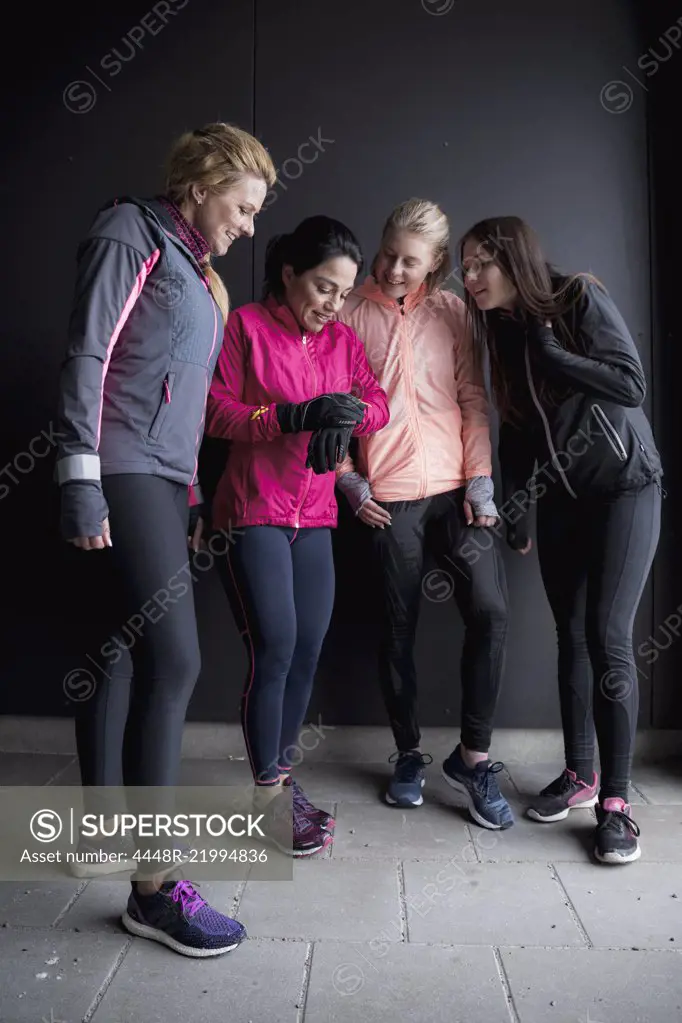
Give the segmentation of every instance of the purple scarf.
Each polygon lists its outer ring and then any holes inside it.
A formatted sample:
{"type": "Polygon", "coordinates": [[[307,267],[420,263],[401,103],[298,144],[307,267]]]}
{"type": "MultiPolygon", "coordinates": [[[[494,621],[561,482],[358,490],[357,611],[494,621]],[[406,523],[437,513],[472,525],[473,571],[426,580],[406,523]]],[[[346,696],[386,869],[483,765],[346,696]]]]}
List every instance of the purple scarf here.
{"type": "Polygon", "coordinates": [[[177,206],[165,196],[159,196],[158,200],[171,217],[174,223],[177,235],[180,239],[190,250],[198,263],[202,264],[210,251],[209,245],[203,235],[187,221],[177,206]]]}

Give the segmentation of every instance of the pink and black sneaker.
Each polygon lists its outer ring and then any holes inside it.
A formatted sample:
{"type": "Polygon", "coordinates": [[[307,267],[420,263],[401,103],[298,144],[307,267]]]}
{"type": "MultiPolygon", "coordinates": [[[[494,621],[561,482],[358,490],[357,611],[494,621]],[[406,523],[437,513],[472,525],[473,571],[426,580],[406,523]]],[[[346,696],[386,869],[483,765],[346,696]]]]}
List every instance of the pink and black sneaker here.
{"type": "Polygon", "coordinates": [[[335,825],[335,821],[334,817],[325,811],[314,806],[308,798],[302,788],[293,778],[289,777],[283,784],[287,786],[291,786],[292,790],[293,806],[300,811],[312,822],[317,824],[326,831],[333,832],[335,825]]]}
{"type": "Polygon", "coordinates": [[[565,819],[571,810],[594,807],[598,801],[598,775],[593,772],[593,780],[591,785],[577,777],[574,772],[566,768],[563,773],[535,797],[527,810],[527,817],[540,822],[554,822],[565,819]]]}
{"type": "Polygon", "coordinates": [[[605,798],[597,808],[597,819],[598,823],[595,836],[595,858],[604,864],[622,864],[635,861],[642,855],[638,840],[640,833],[639,826],[631,819],[631,807],[621,797],[605,798]]]}
{"type": "Polygon", "coordinates": [[[198,893],[190,882],[185,880],[175,881],[170,880],[163,883],[158,891],[150,895],[142,895],[134,881],[127,907],[122,917],[123,926],[132,934],[159,942],[179,953],[191,957],[210,957],[233,951],[247,936],[243,925],[212,908],[198,893]]]}
{"type": "Polygon", "coordinates": [[[263,829],[267,839],[283,853],[298,858],[313,855],[324,850],[332,840],[332,835],[322,827],[320,823],[310,818],[292,796],[291,803],[286,793],[282,792],[270,801],[263,813],[264,821],[263,829]]]}

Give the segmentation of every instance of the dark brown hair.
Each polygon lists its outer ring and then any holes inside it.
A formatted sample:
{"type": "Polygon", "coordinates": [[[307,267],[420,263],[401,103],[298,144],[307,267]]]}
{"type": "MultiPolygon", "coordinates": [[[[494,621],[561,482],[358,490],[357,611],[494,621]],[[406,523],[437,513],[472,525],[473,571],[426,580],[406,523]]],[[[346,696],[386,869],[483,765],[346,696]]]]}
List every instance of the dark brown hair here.
{"type": "MultiPolygon", "coordinates": [[[[501,216],[479,221],[463,235],[459,245],[460,262],[462,262],[465,242],[472,239],[478,243],[477,251],[481,258],[492,258],[517,291],[518,315],[525,320],[551,320],[558,342],[570,351],[585,351],[576,321],[577,305],[584,292],[588,280],[603,288],[600,282],[589,273],[562,274],[546,260],[537,233],[525,222],[516,216],[501,216]]],[[[491,384],[496,405],[502,420],[519,419],[518,396],[513,394],[501,361],[495,327],[500,317],[500,311],[482,312],[471,295],[465,288],[465,301],[477,347],[487,347],[490,359],[491,384]]],[[[543,379],[535,384],[542,403],[555,404],[562,400],[562,394],[543,379]]]]}

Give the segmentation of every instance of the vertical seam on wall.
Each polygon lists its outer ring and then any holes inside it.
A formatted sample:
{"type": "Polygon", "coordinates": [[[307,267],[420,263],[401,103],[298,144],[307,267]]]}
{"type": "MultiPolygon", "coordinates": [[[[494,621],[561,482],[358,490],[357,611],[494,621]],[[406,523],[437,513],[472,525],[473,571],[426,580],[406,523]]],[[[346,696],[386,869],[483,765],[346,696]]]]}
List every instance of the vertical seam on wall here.
{"type": "MultiPolygon", "coordinates": [[[[252,133],[254,138],[258,138],[257,131],[256,88],[257,80],[256,73],[257,51],[257,6],[258,0],[253,0],[253,14],[252,35],[253,41],[252,64],[252,133]]],[[[251,242],[251,302],[255,301],[255,235],[251,242]]]]}
{"type": "MultiPolygon", "coordinates": [[[[647,93],[645,105],[646,171],[647,183],[649,270],[649,320],[650,342],[651,392],[651,421],[655,438],[657,425],[656,412],[657,404],[656,399],[658,356],[656,340],[656,317],[657,298],[655,282],[654,263],[656,258],[655,249],[655,204],[652,165],[652,116],[653,98],[647,93]]],[[[657,597],[656,584],[657,574],[655,556],[651,568],[651,606],[650,635],[654,634],[656,617],[657,597]]],[[[648,727],[655,728],[655,689],[657,682],[657,672],[654,664],[652,667],[649,700],[649,718],[648,727]]]]}

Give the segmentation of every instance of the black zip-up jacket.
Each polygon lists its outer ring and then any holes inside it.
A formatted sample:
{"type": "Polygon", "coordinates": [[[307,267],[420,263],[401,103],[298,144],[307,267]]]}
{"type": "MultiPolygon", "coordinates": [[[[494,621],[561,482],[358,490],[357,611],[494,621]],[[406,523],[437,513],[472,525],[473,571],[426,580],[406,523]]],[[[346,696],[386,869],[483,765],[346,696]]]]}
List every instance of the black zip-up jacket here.
{"type": "Polygon", "coordinates": [[[64,538],[100,535],[108,511],[100,479],[106,474],[129,473],[153,474],[189,486],[197,483],[197,457],[203,433],[206,401],[223,334],[223,318],[208,288],[202,269],[189,248],[178,238],[172,219],[158,201],[125,197],[111,201],[100,210],[78,252],[78,266],[66,356],[61,369],[56,477],[61,489],[61,525],[64,538]]]}
{"type": "Polygon", "coordinates": [[[511,383],[513,403],[521,409],[521,423],[501,423],[498,452],[500,461],[504,505],[501,514],[509,525],[509,542],[516,547],[523,547],[528,535],[527,516],[530,506],[551,487],[560,486],[573,498],[609,494],[640,488],[653,480],[660,482],[662,465],[648,420],[641,406],[646,394],[646,383],[638,351],[624,321],[608,293],[591,280],[583,279],[580,297],[565,319],[581,354],[563,348],[550,328],[494,313],[491,318],[503,371],[511,383]],[[554,402],[540,399],[541,383],[550,386],[554,402]]]}

